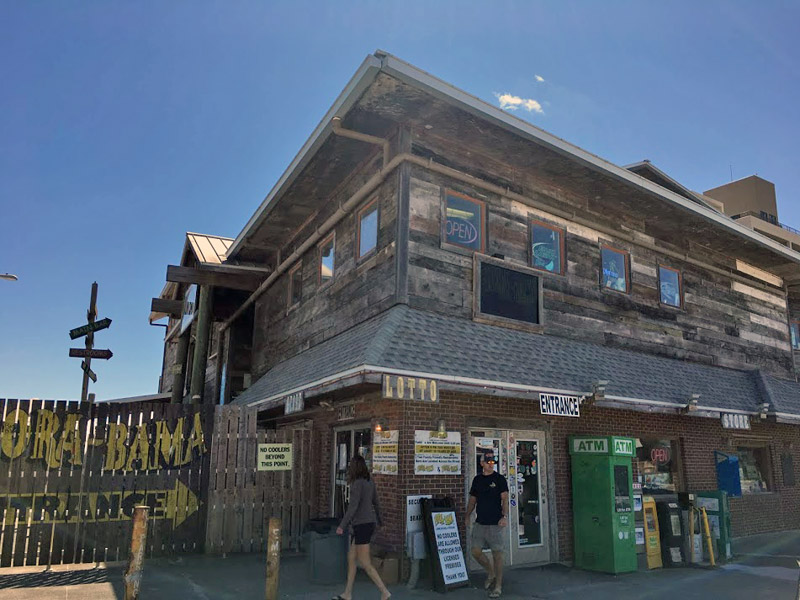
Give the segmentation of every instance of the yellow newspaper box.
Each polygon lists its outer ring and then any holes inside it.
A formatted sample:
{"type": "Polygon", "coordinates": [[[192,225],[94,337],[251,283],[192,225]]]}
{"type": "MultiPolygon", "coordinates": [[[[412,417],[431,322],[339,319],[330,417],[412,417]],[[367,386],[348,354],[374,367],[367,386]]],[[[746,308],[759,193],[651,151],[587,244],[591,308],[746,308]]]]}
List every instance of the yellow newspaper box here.
{"type": "Polygon", "coordinates": [[[647,557],[647,565],[649,569],[661,568],[663,565],[661,551],[659,525],[656,510],[656,504],[652,496],[643,496],[644,528],[645,542],[647,557]]]}

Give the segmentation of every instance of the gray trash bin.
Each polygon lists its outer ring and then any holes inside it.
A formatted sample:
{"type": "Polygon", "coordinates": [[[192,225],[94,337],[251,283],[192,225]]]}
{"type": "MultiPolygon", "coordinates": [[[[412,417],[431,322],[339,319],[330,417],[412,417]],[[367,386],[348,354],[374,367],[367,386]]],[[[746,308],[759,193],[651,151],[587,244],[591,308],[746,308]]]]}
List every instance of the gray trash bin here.
{"type": "Polygon", "coordinates": [[[336,535],[336,528],[339,519],[314,519],[307,524],[303,536],[303,544],[306,554],[306,563],[308,576],[312,582],[322,584],[332,584],[346,581],[347,557],[347,535],[336,535]]]}

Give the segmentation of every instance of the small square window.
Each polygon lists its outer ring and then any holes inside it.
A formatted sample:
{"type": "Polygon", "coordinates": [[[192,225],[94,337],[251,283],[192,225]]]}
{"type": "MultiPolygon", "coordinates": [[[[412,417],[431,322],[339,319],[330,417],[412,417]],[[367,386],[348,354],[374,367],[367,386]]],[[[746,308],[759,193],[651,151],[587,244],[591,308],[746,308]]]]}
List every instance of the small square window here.
{"type": "Polygon", "coordinates": [[[334,256],[335,250],[334,237],[332,236],[320,244],[319,284],[324,284],[332,279],[334,275],[334,271],[335,267],[334,262],[334,256]]]}
{"type": "Polygon", "coordinates": [[[289,305],[290,307],[294,306],[300,302],[302,295],[302,273],[301,264],[297,264],[289,273],[289,305]]]}
{"type": "Polygon", "coordinates": [[[629,265],[629,253],[604,246],[601,248],[601,284],[605,288],[626,293],[628,293],[630,288],[629,265]]]}
{"type": "Polygon", "coordinates": [[[766,492],[770,490],[769,479],[769,460],[767,447],[738,447],[737,452],[739,463],[740,478],[742,493],[753,493],[766,492]]]}
{"type": "Polygon", "coordinates": [[[791,346],[793,350],[800,350],[800,322],[796,321],[791,321],[790,326],[791,346]]]}
{"type": "Polygon", "coordinates": [[[453,192],[447,192],[445,203],[444,239],[447,243],[456,245],[480,252],[484,251],[485,245],[484,234],[485,206],[483,202],[460,195],[453,192]]]}
{"type": "Polygon", "coordinates": [[[659,266],[659,278],[660,300],[661,303],[672,307],[681,308],[683,304],[683,295],[681,274],[679,270],[664,266],[659,266]]]}
{"type": "Polygon", "coordinates": [[[518,321],[533,325],[541,325],[542,301],[541,277],[529,268],[523,267],[513,267],[498,260],[482,257],[475,261],[475,282],[478,287],[476,291],[476,315],[495,321],[518,321]]]}
{"type": "Polygon", "coordinates": [[[375,249],[377,245],[378,229],[378,206],[377,201],[373,201],[359,212],[357,230],[357,246],[358,254],[357,258],[361,258],[368,254],[375,249]]]}
{"type": "Polygon", "coordinates": [[[564,274],[564,230],[549,225],[538,221],[531,221],[531,266],[538,269],[558,274],[564,274]]]}

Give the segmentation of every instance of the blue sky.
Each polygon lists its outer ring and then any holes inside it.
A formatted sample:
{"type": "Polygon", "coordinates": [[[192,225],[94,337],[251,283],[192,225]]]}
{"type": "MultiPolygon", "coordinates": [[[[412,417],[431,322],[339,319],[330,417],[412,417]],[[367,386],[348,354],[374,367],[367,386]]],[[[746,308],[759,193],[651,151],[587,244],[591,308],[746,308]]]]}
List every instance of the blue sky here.
{"type": "Polygon", "coordinates": [[[186,230],[235,237],[366,55],[380,47],[495,105],[503,94],[519,99],[516,115],[620,165],[647,158],[688,187],[702,191],[753,172],[776,183],[781,221],[800,228],[797,99],[800,95],[800,47],[796,33],[800,10],[798,2],[457,2],[3,2],[0,7],[0,272],[17,273],[19,282],[0,282],[0,397],[76,398],[80,391],[80,360],[68,358],[68,330],[84,322],[91,281],[99,281],[99,315],[115,321],[110,329],[97,335],[97,345],[115,351],[110,362],[95,361],[98,399],[156,392],[164,330],[147,324],[150,299],[163,288],[166,265],[178,263],[186,230]]]}

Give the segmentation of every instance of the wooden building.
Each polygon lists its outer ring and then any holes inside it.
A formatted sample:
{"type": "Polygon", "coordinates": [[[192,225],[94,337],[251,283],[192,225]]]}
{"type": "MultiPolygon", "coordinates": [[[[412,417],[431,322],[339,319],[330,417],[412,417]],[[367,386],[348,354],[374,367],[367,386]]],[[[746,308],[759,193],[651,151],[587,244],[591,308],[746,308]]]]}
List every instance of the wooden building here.
{"type": "Polygon", "coordinates": [[[507,557],[515,565],[572,559],[571,481],[567,437],[574,433],[636,437],[635,475],[647,493],[716,489],[715,450],[740,457],[745,492],[732,500],[734,535],[800,527],[800,493],[795,486],[796,464],[800,464],[800,394],[788,320],[800,307],[788,287],[800,279],[800,252],[730,218],[714,198],[692,192],[647,162],[621,168],[480,100],[385,52],[369,55],[236,239],[225,241],[217,261],[204,259],[189,234],[180,266],[169,268],[166,288],[152,310],[171,314],[161,389],[180,399],[257,407],[261,427],[311,430],[318,473],[311,514],[340,515],[348,496],[343,469],[356,451],[370,459],[388,519],[379,543],[398,552],[405,546],[408,497],[424,494],[450,495],[461,516],[481,445],[494,443],[511,481],[513,505],[507,557]],[[458,444],[457,461],[428,469],[414,453],[426,431],[458,444]],[[193,283],[199,287],[195,321],[180,336],[185,291],[193,283]]]}

